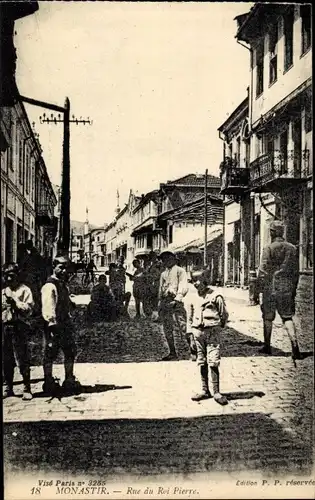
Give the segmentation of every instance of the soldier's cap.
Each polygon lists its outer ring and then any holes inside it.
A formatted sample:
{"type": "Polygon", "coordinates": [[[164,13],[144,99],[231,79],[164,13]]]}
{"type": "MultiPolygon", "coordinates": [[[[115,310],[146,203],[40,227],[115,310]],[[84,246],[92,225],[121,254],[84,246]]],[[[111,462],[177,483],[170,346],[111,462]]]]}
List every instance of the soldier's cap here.
{"type": "Polygon", "coordinates": [[[163,260],[164,258],[173,257],[175,258],[176,257],[174,253],[170,251],[165,251],[160,254],[159,258],[163,260]]]}
{"type": "Polygon", "coordinates": [[[278,220],[275,220],[271,222],[270,226],[270,230],[278,236],[283,236],[284,230],[284,226],[283,222],[278,220]]]}

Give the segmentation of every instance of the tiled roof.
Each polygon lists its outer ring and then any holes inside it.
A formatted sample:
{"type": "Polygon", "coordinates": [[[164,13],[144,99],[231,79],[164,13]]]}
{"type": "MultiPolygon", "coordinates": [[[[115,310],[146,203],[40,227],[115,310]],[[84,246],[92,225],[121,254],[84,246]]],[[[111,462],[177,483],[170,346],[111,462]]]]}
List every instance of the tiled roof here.
{"type": "MultiPolygon", "coordinates": [[[[172,181],[167,181],[166,186],[178,185],[193,186],[204,186],[205,182],[205,174],[188,174],[188,175],[172,181]]],[[[208,186],[219,187],[220,187],[220,178],[212,175],[208,175],[208,183],[207,181],[208,186]]]]}

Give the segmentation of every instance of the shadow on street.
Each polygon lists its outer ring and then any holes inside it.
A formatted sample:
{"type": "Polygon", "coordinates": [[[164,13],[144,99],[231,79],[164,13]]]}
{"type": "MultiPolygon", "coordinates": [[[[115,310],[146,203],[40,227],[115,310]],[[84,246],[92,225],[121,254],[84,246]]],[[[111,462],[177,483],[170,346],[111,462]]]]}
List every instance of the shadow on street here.
{"type": "Polygon", "coordinates": [[[295,474],[311,474],[312,453],[310,444],[297,440],[269,416],[259,413],[244,413],[236,415],[229,414],[194,418],[158,419],[111,420],[56,422],[8,423],[4,426],[4,460],[6,471],[45,472],[71,474],[98,474],[102,479],[117,474],[141,474],[145,475],[170,473],[187,474],[198,472],[260,471],[266,475],[295,474]]]}
{"type": "MultiPolygon", "coordinates": [[[[168,352],[161,325],[144,318],[137,321],[133,319],[108,323],[101,322],[88,325],[84,319],[84,314],[81,310],[77,310],[74,319],[76,327],[75,331],[77,347],[77,355],[76,362],[81,363],[120,363],[160,361],[168,352]]],[[[246,335],[228,325],[221,334],[222,357],[229,357],[264,356],[258,351],[264,344],[246,335]]],[[[31,353],[32,365],[37,366],[42,364],[42,337],[41,328],[35,328],[31,337],[31,353]]],[[[180,359],[190,359],[186,341],[177,336],[176,341],[178,354],[180,359]]],[[[292,354],[273,347],[272,356],[289,356],[292,354]]],[[[55,362],[62,362],[61,354],[55,362]]],[[[306,356],[313,353],[306,353],[306,356]]]]}

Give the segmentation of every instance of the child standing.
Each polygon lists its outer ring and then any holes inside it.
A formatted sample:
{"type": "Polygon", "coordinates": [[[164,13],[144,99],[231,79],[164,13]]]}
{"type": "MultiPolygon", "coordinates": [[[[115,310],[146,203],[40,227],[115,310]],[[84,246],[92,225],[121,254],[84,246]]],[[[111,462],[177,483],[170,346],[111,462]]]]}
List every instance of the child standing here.
{"type": "Polygon", "coordinates": [[[198,293],[192,298],[190,306],[190,313],[188,319],[188,329],[193,335],[197,353],[197,363],[200,367],[202,391],[191,398],[194,401],[199,401],[210,398],[211,394],[209,388],[209,368],[213,389],[213,396],[215,401],[223,406],[228,403],[227,398],[220,393],[220,376],[219,372],[220,356],[220,331],[225,325],[228,319],[228,314],[223,296],[210,288],[207,281],[202,278],[194,283],[198,293]]]}
{"type": "Polygon", "coordinates": [[[74,376],[74,363],[76,351],[76,347],[74,339],[74,329],[70,315],[71,303],[68,288],[66,284],[69,261],[66,257],[58,256],[54,259],[53,266],[53,273],[42,288],[42,315],[45,322],[44,329],[44,377],[43,392],[54,396],[60,390],[59,386],[52,376],[53,364],[57,356],[60,349],[63,351],[64,357],[65,379],[63,383],[64,392],[69,394],[81,392],[81,386],[74,376]]]}
{"type": "Polygon", "coordinates": [[[19,269],[17,265],[13,263],[4,266],[3,273],[4,286],[2,292],[2,303],[3,363],[3,380],[4,384],[3,391],[3,398],[14,396],[13,387],[15,360],[15,356],[23,379],[24,386],[23,391],[23,400],[31,400],[32,398],[30,383],[30,362],[27,335],[29,331],[27,321],[27,317],[33,312],[34,304],[32,293],[29,287],[19,281],[19,269]]]}

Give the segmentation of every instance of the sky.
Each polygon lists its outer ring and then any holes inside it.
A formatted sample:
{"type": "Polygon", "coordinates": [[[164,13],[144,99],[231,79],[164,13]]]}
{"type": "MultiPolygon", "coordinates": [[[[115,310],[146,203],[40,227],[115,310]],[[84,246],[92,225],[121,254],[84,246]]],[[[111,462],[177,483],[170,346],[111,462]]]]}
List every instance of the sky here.
{"type": "MultiPolygon", "coordinates": [[[[38,12],[16,22],[17,82],[21,95],[64,106],[65,96],[69,96],[72,116],[92,119],[92,125],[71,125],[70,139],[71,177],[71,219],[85,221],[87,207],[91,224],[101,225],[113,219],[119,190],[120,208],[127,202],[130,190],[140,195],[158,187],[160,183],[191,173],[204,173],[207,168],[210,174],[217,175],[224,148],[216,130],[244,99],[249,82],[249,51],[236,42],[236,16],[247,12],[253,4],[245,2],[226,3],[212,2],[48,2],[39,2],[38,12]]],[[[39,135],[48,172],[53,183],[60,185],[62,157],[62,124],[40,124],[40,115],[52,112],[26,104],[27,112],[39,135]]]]}

